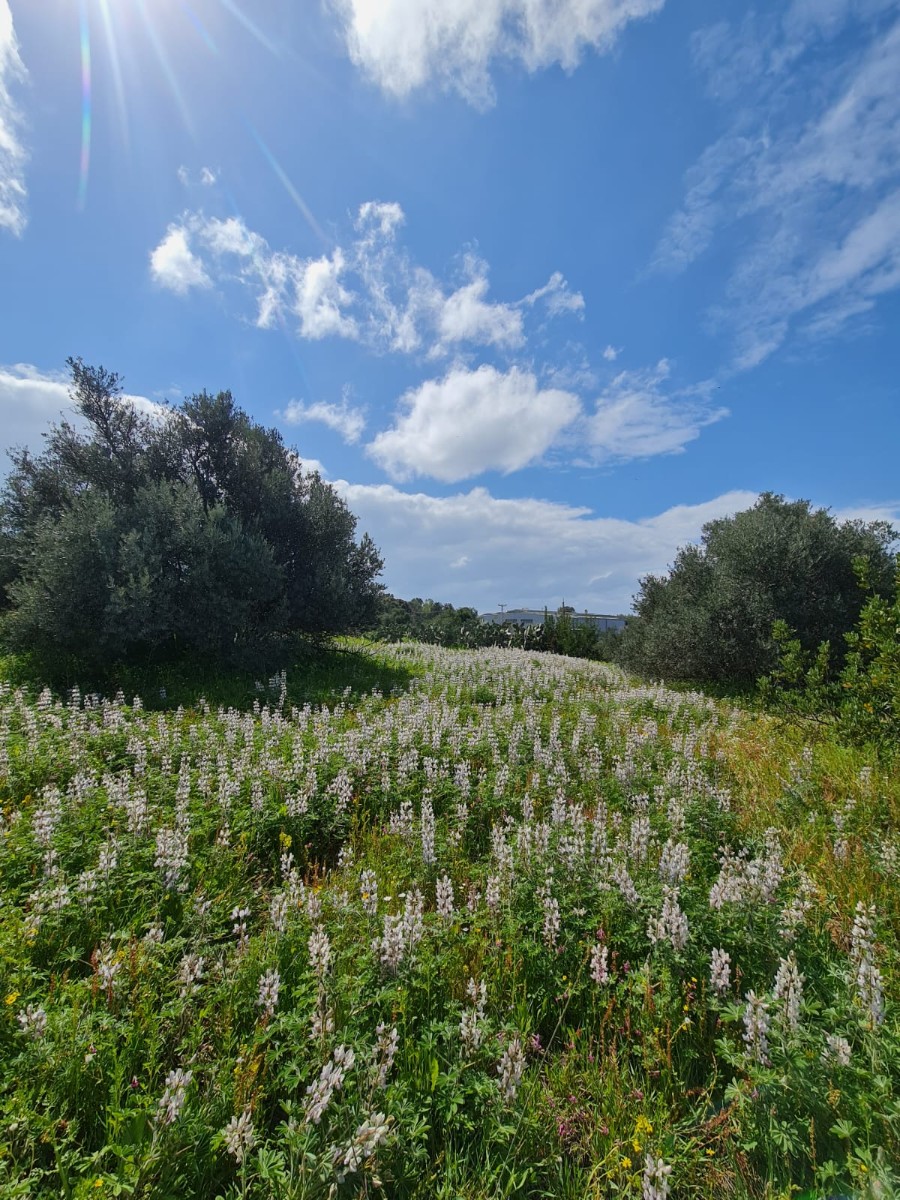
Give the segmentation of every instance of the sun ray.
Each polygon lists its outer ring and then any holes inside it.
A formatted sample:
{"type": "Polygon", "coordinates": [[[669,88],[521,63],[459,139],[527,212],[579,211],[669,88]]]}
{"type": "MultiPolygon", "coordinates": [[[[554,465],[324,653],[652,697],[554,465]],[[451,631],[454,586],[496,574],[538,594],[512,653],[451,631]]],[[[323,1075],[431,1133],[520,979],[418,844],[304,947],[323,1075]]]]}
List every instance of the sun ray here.
{"type": "Polygon", "coordinates": [[[91,47],[90,38],[90,25],[85,0],[80,0],[79,7],[81,72],[82,95],[81,100],[81,146],[77,206],[80,212],[85,209],[89,179],[92,125],[91,47]]]}
{"type": "Polygon", "coordinates": [[[276,57],[281,57],[282,51],[280,47],[270,39],[266,35],[243,11],[234,0],[218,0],[222,7],[228,12],[263,46],[276,57]]]}
{"type": "Polygon", "coordinates": [[[127,148],[130,142],[127,107],[125,90],[113,24],[109,6],[109,0],[97,0],[99,10],[104,30],[108,54],[112,71],[113,81],[122,135],[124,144],[127,148]]]}
{"type": "Polygon", "coordinates": [[[145,0],[135,0],[136,7],[141,17],[159,63],[168,83],[170,90],[178,108],[184,125],[192,137],[196,137],[193,123],[186,103],[168,57],[153,25],[146,8],[145,0]]]}
{"type": "Polygon", "coordinates": [[[186,0],[180,0],[180,5],[183,11],[203,41],[209,51],[218,57],[219,51],[217,45],[198,15],[186,0]]]}
{"type": "Polygon", "coordinates": [[[263,156],[286,191],[301,213],[312,231],[321,242],[328,244],[329,240],[320,226],[311,210],[290,179],[284,169],[250,121],[244,117],[244,122],[251,136],[256,143],[263,156]]]}

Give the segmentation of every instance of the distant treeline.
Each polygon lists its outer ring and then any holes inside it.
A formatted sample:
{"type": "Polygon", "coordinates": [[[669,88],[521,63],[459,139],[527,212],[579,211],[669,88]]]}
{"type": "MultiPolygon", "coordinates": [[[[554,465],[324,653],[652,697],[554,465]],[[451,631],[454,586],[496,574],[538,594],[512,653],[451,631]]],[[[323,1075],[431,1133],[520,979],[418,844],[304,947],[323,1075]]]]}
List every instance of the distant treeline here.
{"type": "Polygon", "coordinates": [[[466,606],[458,607],[431,599],[403,600],[386,593],[378,597],[376,619],[366,632],[383,641],[414,640],[454,648],[506,646],[606,661],[614,659],[615,644],[621,635],[615,631],[599,631],[589,626],[573,623],[569,614],[548,613],[542,625],[519,626],[511,622],[498,625],[480,621],[477,609],[466,606]]]}

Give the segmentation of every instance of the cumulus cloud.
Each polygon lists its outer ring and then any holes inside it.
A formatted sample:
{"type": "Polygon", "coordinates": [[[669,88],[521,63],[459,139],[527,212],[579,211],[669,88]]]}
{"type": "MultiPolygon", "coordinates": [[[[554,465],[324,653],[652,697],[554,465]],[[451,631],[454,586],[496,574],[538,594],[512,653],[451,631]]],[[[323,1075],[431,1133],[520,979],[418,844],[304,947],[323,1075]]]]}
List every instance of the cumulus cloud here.
{"type": "Polygon", "coordinates": [[[26,191],[24,170],[26,157],[25,149],[20,137],[21,115],[13,99],[12,88],[25,78],[25,69],[19,53],[10,6],[7,0],[0,0],[0,229],[5,229],[18,237],[23,233],[27,220],[25,211],[26,191]]]}
{"type": "Polygon", "coordinates": [[[339,434],[345,442],[353,444],[358,442],[365,427],[365,416],[362,409],[351,405],[349,392],[346,388],[341,402],[337,404],[320,401],[308,405],[298,401],[292,401],[280,416],[287,424],[298,424],[304,422],[318,422],[327,426],[339,434]]]}
{"type": "Polygon", "coordinates": [[[679,546],[698,539],[703,523],[748,508],[758,498],[753,491],[733,491],[697,505],[679,505],[643,519],[625,520],[597,515],[589,509],[537,499],[497,499],[482,487],[445,497],[403,491],[392,485],[363,485],[340,481],[335,485],[386,557],[385,584],[394,594],[405,597],[430,595],[455,604],[473,604],[481,610],[495,611],[499,603],[555,607],[562,600],[600,612],[628,612],[641,575],[666,571],[679,546]]]}
{"type": "Polygon", "coordinates": [[[654,14],[662,8],[664,0],[330,0],[342,23],[347,49],[352,61],[386,92],[401,98],[432,81],[456,91],[480,108],[492,104],[494,95],[490,72],[494,60],[515,61],[532,73],[555,64],[573,71],[586,50],[607,51],[628,23],[654,14]]]}
{"type": "Polygon", "coordinates": [[[693,36],[694,57],[712,95],[731,115],[728,131],[706,149],[687,175],[684,202],[670,220],[657,248],[654,267],[675,273],[699,258],[731,223],[743,221],[741,249],[732,265],[723,298],[711,312],[714,327],[732,333],[734,368],[747,369],[757,365],[794,335],[807,339],[831,337],[874,308],[880,297],[900,286],[900,21],[889,0],[797,0],[777,15],[748,14],[737,27],[723,20],[693,36]],[[837,34],[853,29],[853,50],[832,45],[837,34]]]}
{"type": "Polygon", "coordinates": [[[539,459],[580,412],[580,403],[573,394],[556,389],[541,389],[533,373],[513,367],[505,373],[485,364],[474,370],[456,367],[440,380],[429,380],[409,392],[400,400],[400,411],[393,428],[378,434],[368,448],[368,454],[396,480],[418,476],[428,476],[450,483],[496,469],[507,474],[539,459]]]}
{"type": "Polygon", "coordinates": [[[396,202],[369,201],[361,205],[354,222],[354,236],[344,245],[314,259],[270,248],[265,238],[236,217],[221,219],[190,211],[172,225],[151,255],[151,273],[158,283],[180,294],[212,285],[239,284],[254,295],[260,328],[290,322],[300,338],[317,339],[333,336],[359,340],[373,348],[440,358],[463,347],[490,346],[508,352],[521,348],[527,337],[526,319],[539,304],[551,318],[582,313],[584,297],[570,290],[561,273],[554,273],[547,284],[522,299],[507,302],[491,299],[488,265],[473,252],[461,256],[455,281],[443,282],[427,268],[413,262],[397,238],[406,216],[396,202]]]}
{"type": "Polygon", "coordinates": [[[159,245],[151,252],[150,261],[151,275],[159,285],[180,295],[184,295],[193,288],[207,288],[211,286],[211,281],[200,258],[192,252],[189,242],[189,235],[186,229],[172,225],[159,245]]]}
{"type": "Polygon", "coordinates": [[[664,358],[651,369],[620,372],[597,399],[595,410],[585,421],[585,439],[596,461],[636,459],[681,452],[687,443],[697,438],[702,428],[726,416],[727,409],[710,407],[705,387],[665,391],[672,367],[664,358]]]}

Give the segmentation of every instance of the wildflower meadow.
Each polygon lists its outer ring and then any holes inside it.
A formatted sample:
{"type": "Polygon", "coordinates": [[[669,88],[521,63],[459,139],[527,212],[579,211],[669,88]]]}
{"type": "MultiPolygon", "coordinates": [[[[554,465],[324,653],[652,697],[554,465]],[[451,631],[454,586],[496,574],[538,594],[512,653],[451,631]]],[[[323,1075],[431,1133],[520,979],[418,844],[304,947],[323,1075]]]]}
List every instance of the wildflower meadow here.
{"type": "Polygon", "coordinates": [[[11,1197],[497,1198],[870,1197],[900,1195],[900,1021],[897,1002],[900,907],[900,782],[888,768],[811,725],[801,728],[694,693],[638,684],[611,665],[511,649],[452,650],[411,644],[356,647],[360,661],[376,662],[391,686],[343,689],[313,704],[289,671],[259,683],[245,704],[40,690],[0,683],[0,1196],[11,1197]]]}

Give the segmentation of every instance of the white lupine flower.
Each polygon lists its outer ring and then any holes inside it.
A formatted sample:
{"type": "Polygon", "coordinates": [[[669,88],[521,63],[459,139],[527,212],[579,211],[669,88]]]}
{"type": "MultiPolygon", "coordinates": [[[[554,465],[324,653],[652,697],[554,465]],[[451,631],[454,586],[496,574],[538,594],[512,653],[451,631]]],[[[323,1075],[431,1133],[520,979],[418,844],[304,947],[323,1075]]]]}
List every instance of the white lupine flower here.
{"type": "Polygon", "coordinates": [[[710,987],[720,996],[725,994],[730,989],[730,974],[731,962],[730,955],[722,949],[714,948],[711,955],[710,972],[710,987]]]}
{"type": "Polygon", "coordinates": [[[655,1158],[648,1153],[645,1158],[645,1165],[642,1183],[642,1200],[668,1200],[672,1167],[666,1164],[662,1158],[655,1158]]]}
{"type": "Polygon", "coordinates": [[[364,912],[371,917],[377,915],[378,907],[378,889],[377,880],[373,870],[363,870],[360,879],[360,892],[364,912]]]}
{"type": "Polygon", "coordinates": [[[180,992],[180,999],[186,999],[192,996],[198,991],[203,978],[205,961],[204,957],[193,954],[188,954],[182,958],[179,968],[178,981],[181,985],[180,992]]]}
{"type": "Polygon", "coordinates": [[[884,1005],[882,976],[874,960],[875,944],[874,923],[876,912],[874,905],[866,907],[860,900],[857,905],[851,936],[851,963],[854,969],[854,979],[858,997],[874,1025],[881,1024],[884,1018],[884,1005]]]}
{"type": "Polygon", "coordinates": [[[171,1125],[177,1120],[185,1102],[186,1096],[186,1091],[192,1080],[192,1072],[176,1069],[168,1073],[165,1080],[164,1092],[158,1103],[157,1110],[157,1122],[161,1125],[171,1125]]]}
{"type": "Polygon", "coordinates": [[[668,940],[676,951],[683,950],[689,938],[689,930],[686,916],[679,906],[679,889],[663,885],[663,905],[659,918],[651,918],[648,924],[647,934],[652,943],[668,940]]]}
{"type": "Polygon", "coordinates": [[[233,924],[232,933],[238,938],[238,949],[242,952],[246,949],[249,940],[246,919],[250,914],[249,908],[235,906],[232,911],[231,918],[233,924]]]}
{"type": "Polygon", "coordinates": [[[525,1057],[519,1037],[515,1036],[510,1041],[505,1049],[498,1065],[499,1085],[502,1097],[506,1103],[512,1103],[515,1098],[523,1075],[525,1063],[525,1057]]]}
{"type": "Polygon", "coordinates": [[[635,907],[640,903],[640,896],[624,863],[618,863],[614,869],[612,878],[626,902],[635,907]]]}
{"type": "Polygon", "coordinates": [[[767,1001],[762,997],[757,996],[753,990],[746,994],[746,1004],[743,1021],[745,1027],[744,1040],[750,1057],[763,1064],[768,1064],[768,1035],[770,1024],[767,1001]]]}
{"type": "Polygon", "coordinates": [[[375,1073],[374,1086],[377,1091],[385,1087],[399,1044],[399,1034],[395,1025],[389,1031],[384,1023],[379,1023],[376,1029],[377,1040],[374,1052],[374,1064],[375,1073]]]}
{"type": "Polygon", "coordinates": [[[591,948],[591,960],[590,973],[592,981],[599,986],[604,986],[609,982],[610,978],[608,966],[608,958],[609,952],[607,946],[596,944],[591,948]]]}
{"type": "Polygon", "coordinates": [[[682,881],[688,873],[690,859],[688,846],[682,842],[677,842],[670,837],[663,847],[658,871],[660,879],[664,882],[674,887],[682,881]]]}
{"type": "Polygon", "coordinates": [[[35,1007],[30,1004],[16,1015],[22,1033],[36,1040],[43,1038],[46,1032],[47,1024],[47,1015],[45,1010],[40,1006],[35,1007]]]}
{"type": "Polygon", "coordinates": [[[431,798],[426,794],[423,798],[421,808],[421,835],[422,861],[426,866],[432,864],[436,861],[435,846],[435,819],[431,798]]]}
{"type": "Polygon", "coordinates": [[[379,956],[382,965],[392,974],[396,974],[403,960],[405,948],[402,916],[385,915],[384,920],[384,928],[382,937],[374,939],[373,948],[379,956]]]}
{"type": "Polygon", "coordinates": [[[884,1015],[883,981],[880,971],[871,959],[863,959],[858,965],[856,973],[856,988],[861,1004],[866,1010],[873,1024],[878,1025],[883,1022],[884,1015]]]}
{"type": "Polygon", "coordinates": [[[773,993],[775,999],[781,1002],[783,1023],[785,1028],[793,1032],[798,1028],[802,999],[803,977],[799,971],[794,955],[792,951],[787,958],[780,958],[773,993]]]}
{"type": "Polygon", "coordinates": [[[99,956],[97,963],[97,973],[100,984],[107,992],[111,996],[117,985],[117,977],[121,969],[122,964],[121,960],[116,958],[114,951],[108,949],[99,956]]]}
{"type": "Polygon", "coordinates": [[[849,1066],[851,1061],[851,1047],[849,1041],[841,1036],[828,1034],[826,1038],[826,1047],[822,1054],[823,1062],[840,1066],[849,1066]]]}
{"type": "Polygon", "coordinates": [[[329,938],[322,927],[316,927],[311,934],[308,947],[310,964],[314,973],[319,979],[323,978],[328,971],[331,960],[331,946],[329,938]]]}
{"type": "Polygon", "coordinates": [[[304,1115],[306,1123],[318,1125],[330,1102],[334,1092],[340,1090],[343,1085],[346,1072],[352,1069],[355,1059],[354,1051],[342,1045],[335,1050],[331,1060],[323,1067],[317,1080],[306,1088],[307,1098],[304,1115]]]}
{"type": "Polygon", "coordinates": [[[288,898],[285,892],[277,892],[272,897],[270,903],[270,922],[274,931],[279,934],[284,933],[287,924],[288,902],[288,898]]]}
{"type": "Polygon", "coordinates": [[[223,1131],[225,1143],[228,1152],[233,1155],[239,1165],[245,1157],[252,1149],[256,1140],[251,1117],[249,1109],[245,1109],[239,1117],[233,1117],[223,1131]]]}
{"type": "Polygon", "coordinates": [[[445,874],[437,880],[436,891],[436,910],[439,916],[445,919],[452,919],[454,912],[454,891],[452,882],[449,876],[445,874]]]}
{"type": "Polygon", "coordinates": [[[334,1148],[333,1157],[336,1164],[343,1167],[345,1173],[358,1172],[367,1159],[371,1158],[378,1146],[387,1138],[390,1128],[389,1118],[383,1113],[377,1112],[369,1116],[357,1129],[350,1143],[344,1148],[334,1148]]]}
{"type": "Polygon", "coordinates": [[[188,839],[186,833],[177,829],[160,829],[156,836],[156,846],[155,865],[162,878],[163,886],[167,889],[173,888],[179,891],[185,890],[186,882],[181,876],[188,864],[188,839]]]}
{"type": "Polygon", "coordinates": [[[260,978],[258,990],[257,1005],[262,1008],[265,1016],[269,1019],[273,1016],[278,1003],[279,994],[281,982],[280,975],[276,968],[268,971],[260,978]]]}
{"type": "Polygon", "coordinates": [[[464,1009],[459,1026],[460,1037],[465,1052],[470,1053],[480,1046],[483,1034],[483,1024],[486,1002],[486,985],[483,980],[478,985],[471,976],[467,985],[467,995],[471,1005],[464,1009]]]}
{"type": "Polygon", "coordinates": [[[164,928],[158,924],[153,924],[148,929],[143,940],[149,945],[160,945],[164,940],[164,928]]]}

